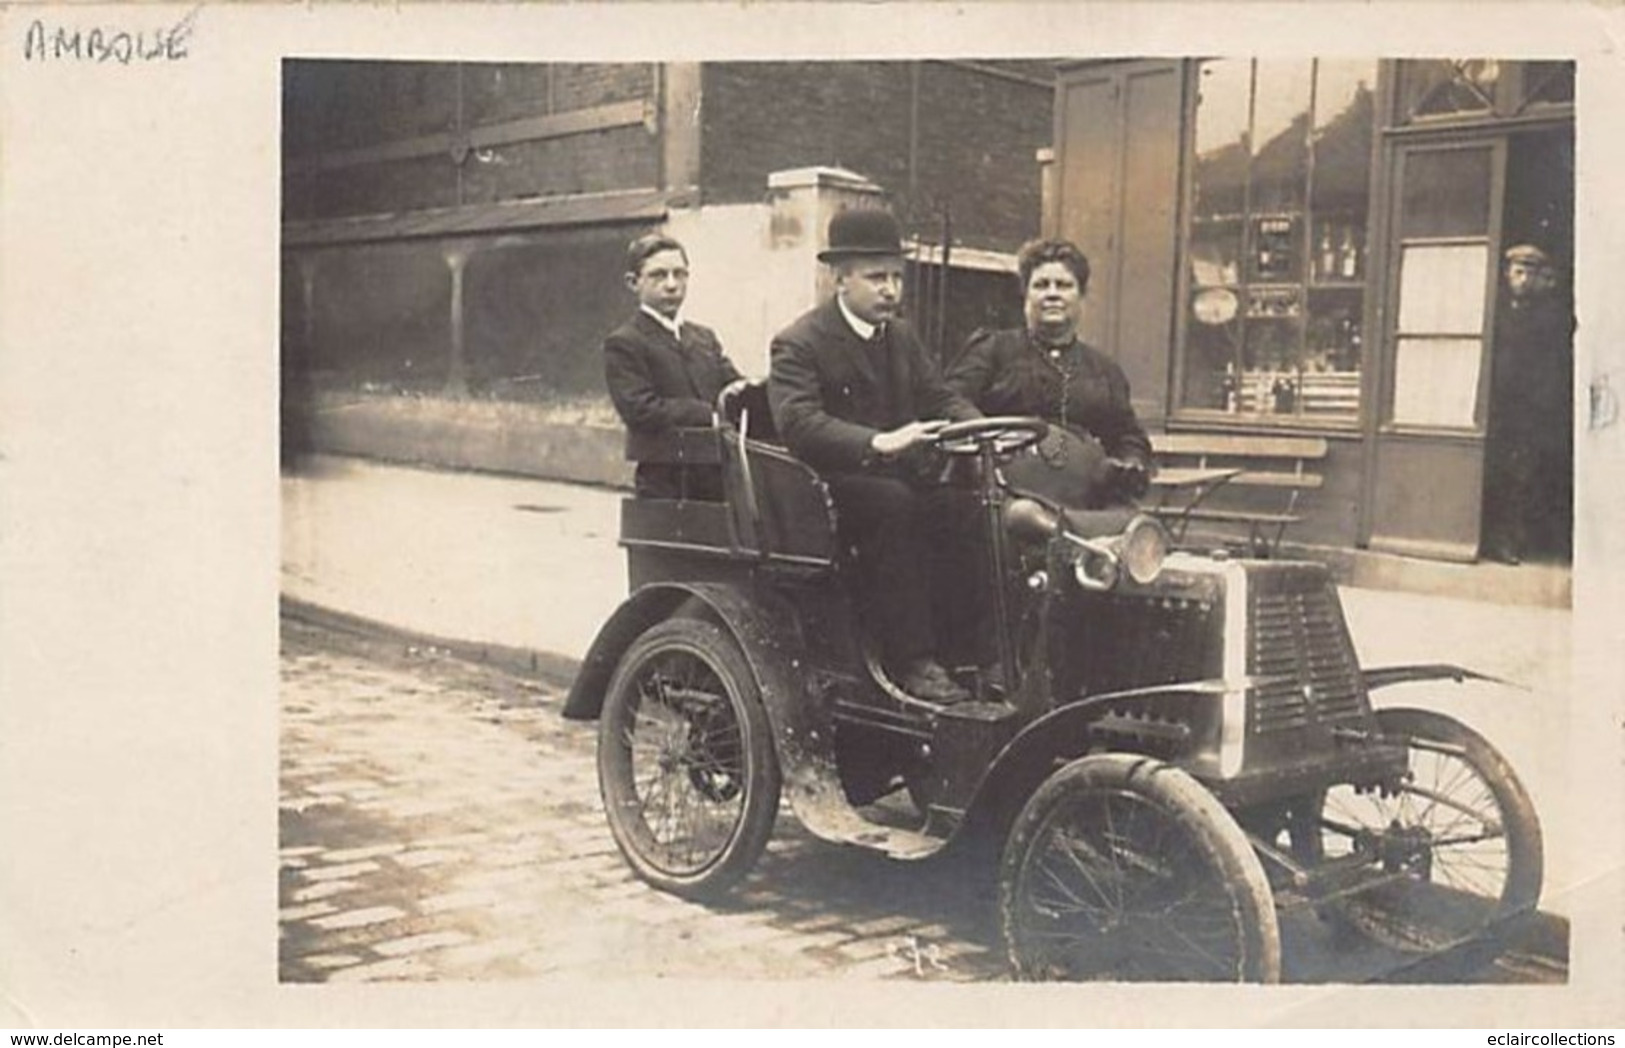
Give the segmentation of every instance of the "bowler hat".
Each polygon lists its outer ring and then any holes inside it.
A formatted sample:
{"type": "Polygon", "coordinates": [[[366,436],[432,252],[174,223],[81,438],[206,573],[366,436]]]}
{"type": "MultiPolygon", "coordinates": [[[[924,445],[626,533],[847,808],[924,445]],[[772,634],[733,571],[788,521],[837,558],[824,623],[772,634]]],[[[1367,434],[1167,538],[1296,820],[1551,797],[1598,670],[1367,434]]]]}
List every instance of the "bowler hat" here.
{"type": "Polygon", "coordinates": [[[1550,258],[1544,250],[1532,244],[1522,243],[1507,249],[1504,253],[1504,259],[1509,263],[1522,263],[1529,266],[1548,267],[1552,265],[1550,258]]]}
{"type": "Polygon", "coordinates": [[[896,219],[887,211],[865,208],[842,210],[831,219],[828,229],[828,247],[817,255],[821,262],[831,262],[850,257],[867,256],[901,256],[903,252],[901,241],[901,229],[896,219]]]}

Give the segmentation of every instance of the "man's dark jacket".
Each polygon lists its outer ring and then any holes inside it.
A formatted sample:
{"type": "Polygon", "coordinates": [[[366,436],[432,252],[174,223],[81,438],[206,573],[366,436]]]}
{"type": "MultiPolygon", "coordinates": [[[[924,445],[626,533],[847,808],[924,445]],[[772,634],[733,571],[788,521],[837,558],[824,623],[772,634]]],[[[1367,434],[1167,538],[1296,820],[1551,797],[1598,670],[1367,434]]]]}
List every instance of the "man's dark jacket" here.
{"type": "Polygon", "coordinates": [[[905,321],[890,321],[878,335],[883,345],[866,344],[849,325],[833,297],[784,329],[772,342],[769,393],[775,424],[791,452],[814,468],[827,473],[859,472],[874,464],[870,443],[875,435],[917,420],[941,418],[958,421],[980,417],[978,410],[946,386],[938,367],[905,321]]]}
{"type": "MultiPolygon", "coordinates": [[[[611,399],[628,429],[627,456],[635,461],[651,455],[663,436],[678,427],[709,426],[718,393],[741,375],[723,352],[715,332],[691,321],[681,323],[681,340],[642,310],[606,338],[603,348],[606,382],[611,399]]],[[[659,497],[674,497],[678,491],[682,467],[648,463],[639,466],[639,492],[659,497]]]]}

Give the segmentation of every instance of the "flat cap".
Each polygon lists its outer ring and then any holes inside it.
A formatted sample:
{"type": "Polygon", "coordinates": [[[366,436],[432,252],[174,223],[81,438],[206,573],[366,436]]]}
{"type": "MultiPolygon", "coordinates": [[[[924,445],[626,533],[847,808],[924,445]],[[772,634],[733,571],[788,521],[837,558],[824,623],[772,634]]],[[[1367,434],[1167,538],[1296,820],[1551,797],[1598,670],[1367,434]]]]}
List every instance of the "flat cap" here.
{"type": "Polygon", "coordinates": [[[1504,258],[1508,263],[1515,262],[1532,266],[1551,267],[1552,261],[1545,251],[1532,244],[1522,243],[1508,248],[1504,253],[1504,258]]]}

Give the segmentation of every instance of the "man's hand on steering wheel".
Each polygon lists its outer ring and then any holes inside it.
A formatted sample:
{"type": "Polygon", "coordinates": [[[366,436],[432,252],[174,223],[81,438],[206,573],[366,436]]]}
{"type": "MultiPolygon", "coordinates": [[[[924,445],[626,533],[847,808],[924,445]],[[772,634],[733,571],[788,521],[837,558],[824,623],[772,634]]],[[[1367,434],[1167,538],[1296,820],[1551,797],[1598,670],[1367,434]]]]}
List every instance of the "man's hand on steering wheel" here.
{"type": "Polygon", "coordinates": [[[870,441],[871,449],[880,457],[893,457],[919,445],[932,443],[943,428],[948,425],[947,420],[935,419],[911,422],[895,429],[877,433],[870,441]]]}
{"type": "Polygon", "coordinates": [[[941,428],[936,435],[937,448],[949,454],[964,456],[978,456],[984,446],[991,447],[998,456],[1006,456],[1043,440],[1049,431],[1049,425],[1040,418],[1023,416],[992,416],[951,423],[941,428]]]}

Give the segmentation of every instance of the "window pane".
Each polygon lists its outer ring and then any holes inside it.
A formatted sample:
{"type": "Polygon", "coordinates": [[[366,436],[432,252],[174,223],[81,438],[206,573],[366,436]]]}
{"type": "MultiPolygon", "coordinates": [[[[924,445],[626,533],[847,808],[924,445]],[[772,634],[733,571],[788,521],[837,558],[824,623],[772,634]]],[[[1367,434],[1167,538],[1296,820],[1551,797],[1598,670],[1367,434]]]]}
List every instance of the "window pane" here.
{"type": "Polygon", "coordinates": [[[1404,334],[1451,334],[1480,335],[1483,329],[1485,284],[1487,279],[1488,249],[1486,244],[1461,245],[1405,245],[1401,261],[1399,331],[1404,334]]]}
{"type": "Polygon", "coordinates": [[[1401,424],[1470,428],[1474,425],[1474,411],[1477,395],[1481,349],[1479,339],[1402,339],[1397,346],[1393,420],[1401,424]]]}
{"type": "Polygon", "coordinates": [[[1541,103],[1573,103],[1575,96],[1575,63],[1571,61],[1537,61],[1525,63],[1524,75],[1524,104],[1541,103]]]}
{"type": "Polygon", "coordinates": [[[1369,179],[1374,123],[1374,88],[1377,70],[1375,62],[1327,61],[1318,62],[1313,141],[1314,167],[1311,209],[1315,219],[1312,232],[1310,270],[1318,283],[1345,283],[1364,280],[1366,248],[1368,243],[1369,179]]]}
{"type": "Polygon", "coordinates": [[[1241,409],[1243,413],[1263,415],[1292,415],[1296,410],[1296,397],[1301,368],[1299,357],[1301,317],[1291,312],[1299,309],[1296,301],[1276,301],[1266,303],[1267,307],[1286,314],[1262,319],[1249,319],[1245,350],[1245,366],[1242,378],[1241,409]]]}
{"type": "Polygon", "coordinates": [[[1202,63],[1196,124],[1195,200],[1191,236],[1191,262],[1193,281],[1200,286],[1239,284],[1243,221],[1248,168],[1247,137],[1251,64],[1248,60],[1219,60],[1202,63]]]}
{"type": "Polygon", "coordinates": [[[1220,288],[1203,289],[1193,288],[1193,299],[1186,337],[1184,384],[1181,403],[1190,408],[1229,411],[1239,411],[1240,380],[1237,361],[1240,342],[1240,325],[1235,291],[1220,288]]]}
{"type": "Polygon", "coordinates": [[[1309,297],[1309,313],[1300,389],[1301,410],[1305,415],[1354,417],[1358,413],[1363,343],[1362,321],[1363,309],[1363,290],[1358,287],[1313,288],[1309,297]]]}
{"type": "Polygon", "coordinates": [[[1309,115],[1312,64],[1306,61],[1294,62],[1259,61],[1257,65],[1253,126],[1252,209],[1253,213],[1294,212],[1302,209],[1307,176],[1309,115]]]}
{"type": "Polygon", "coordinates": [[[1413,153],[1406,157],[1404,171],[1403,208],[1404,220],[1401,236],[1405,238],[1460,236],[1483,236],[1488,229],[1491,170],[1491,152],[1486,147],[1413,153]]]}

